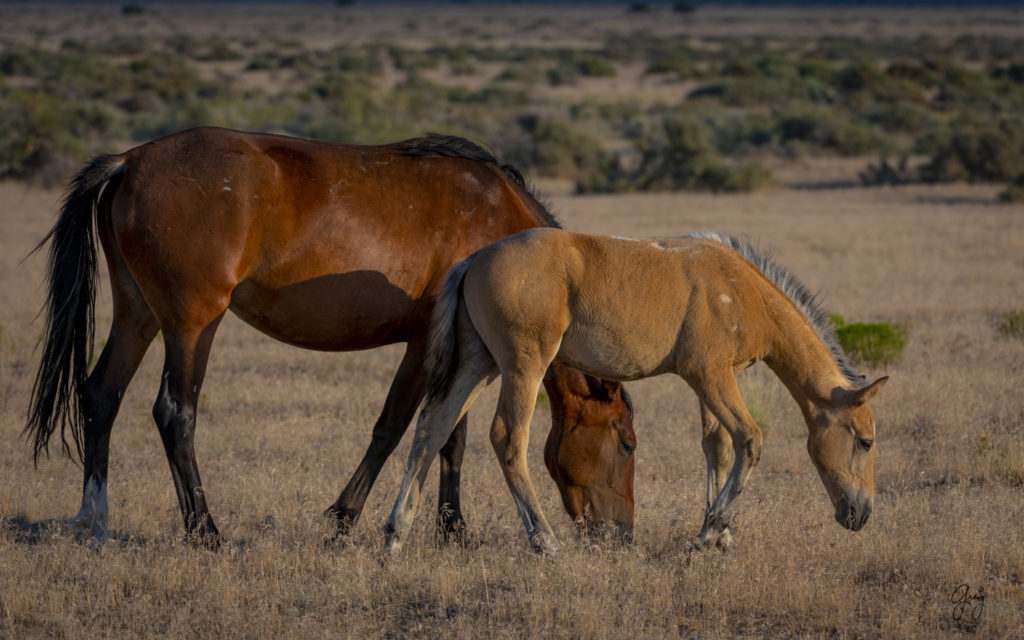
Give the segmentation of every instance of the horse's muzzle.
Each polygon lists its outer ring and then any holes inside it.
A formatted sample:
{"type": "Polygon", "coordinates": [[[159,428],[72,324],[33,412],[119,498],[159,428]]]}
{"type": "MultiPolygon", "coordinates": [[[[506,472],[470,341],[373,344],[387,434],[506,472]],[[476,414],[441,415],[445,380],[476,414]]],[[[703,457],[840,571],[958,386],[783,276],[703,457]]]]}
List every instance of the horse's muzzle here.
{"type": "Polygon", "coordinates": [[[870,500],[859,500],[852,503],[848,497],[844,496],[837,505],[835,516],[836,521],[845,528],[854,531],[859,531],[867,521],[872,511],[872,505],[870,500]]]}

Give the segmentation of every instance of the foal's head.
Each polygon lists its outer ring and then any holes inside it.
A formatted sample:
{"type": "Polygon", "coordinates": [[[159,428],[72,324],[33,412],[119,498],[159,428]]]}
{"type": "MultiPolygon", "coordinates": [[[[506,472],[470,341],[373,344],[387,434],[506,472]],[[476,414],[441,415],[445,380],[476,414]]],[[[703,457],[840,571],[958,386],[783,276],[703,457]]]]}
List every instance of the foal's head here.
{"type": "Polygon", "coordinates": [[[632,423],[632,408],[628,396],[619,383],[599,380],[555,361],[543,380],[552,406],[553,423],[545,447],[545,463],[561,494],[566,510],[584,533],[611,526],[613,533],[627,539],[631,536],[634,516],[634,453],[637,442],[632,423]]]}
{"type": "Polygon", "coordinates": [[[884,377],[863,388],[855,390],[836,388],[829,406],[820,408],[809,420],[808,450],[836,510],[835,518],[842,526],[858,532],[865,524],[872,511],[874,490],[873,477],[873,462],[875,454],[875,417],[868,402],[875,397],[888,378],[884,377]]]}

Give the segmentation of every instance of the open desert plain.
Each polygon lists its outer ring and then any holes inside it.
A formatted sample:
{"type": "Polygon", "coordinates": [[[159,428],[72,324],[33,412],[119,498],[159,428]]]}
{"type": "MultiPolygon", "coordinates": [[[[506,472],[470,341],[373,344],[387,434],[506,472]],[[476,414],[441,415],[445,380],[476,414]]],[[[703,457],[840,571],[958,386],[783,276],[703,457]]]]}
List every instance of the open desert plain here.
{"type": "MultiPolygon", "coordinates": [[[[0,638],[287,637],[847,638],[1024,637],[1024,204],[1000,201],[1007,182],[950,180],[862,186],[858,173],[878,158],[871,147],[828,152],[780,143],[734,156],[717,147],[723,167],[753,162],[772,178],[749,189],[582,188],[593,168],[577,157],[547,162],[553,143],[518,144],[524,134],[486,129],[487,98],[470,101],[510,64],[537,67],[542,75],[517,108],[571,121],[604,153],[622,147],[623,135],[595,117],[625,103],[639,111],[674,102],[708,81],[659,75],[629,56],[613,59],[614,72],[556,81],[542,57],[603,50],[611,42],[687,41],[698,52],[737,46],[790,51],[821,39],[945,46],[969,38],[1013,43],[1024,39],[1024,20],[1013,10],[713,8],[673,12],[671,6],[423,5],[73,5],[0,3],[0,53],[37,51],[43,68],[73,41],[103,48],[110,68],[146,69],[136,58],[187,36],[198,50],[216,39],[239,55],[190,56],[194,79],[239,92],[171,117],[164,88],[124,88],[116,107],[95,107],[111,124],[64,148],[57,137],[37,174],[12,170],[0,186],[0,638]],[[351,353],[315,353],[275,342],[229,314],[218,330],[199,403],[196,450],[209,503],[225,542],[216,552],[187,543],[165,454],[152,414],[164,354],[158,337],[124,396],[112,436],[109,481],[111,539],[79,539],[66,525],[82,498],[82,466],[60,454],[58,437],[34,467],[31,443],[22,436],[41,348],[46,252],[30,253],[54,223],[62,188],[46,175],[69,176],[89,153],[121,150],[179,126],[209,123],[327,138],[329,130],[289,128],[282,119],[367,115],[322,111],[317,101],[333,95],[316,55],[343,45],[387,61],[370,79],[371,96],[394,95],[408,113],[444,112],[451,118],[372,121],[373,137],[334,128],[335,138],[378,143],[438,128],[491,144],[499,156],[521,162],[558,219],[571,230],[631,237],[670,236],[713,229],[749,239],[787,266],[848,323],[880,323],[897,329],[903,350],[855,363],[868,378],[891,376],[873,405],[877,421],[874,512],[861,532],[842,529],[807,452],[807,427],[786,389],[762,363],[738,375],[741,392],[764,434],[763,455],[738,503],[731,547],[691,552],[689,543],[702,526],[706,475],[697,398],[675,375],[627,383],[636,408],[636,523],[632,545],[578,538],[543,464],[543,449],[551,418],[542,395],[532,424],[529,465],[543,508],[564,547],[554,558],[532,553],[487,437],[498,385],[487,390],[471,411],[462,496],[471,542],[445,545],[434,532],[433,503],[438,477],[432,469],[412,536],[398,557],[384,557],[382,528],[399,486],[411,438],[409,433],[383,469],[359,522],[344,542],[328,544],[333,524],[323,515],[358,464],[402,353],[402,345],[351,353]],[[424,105],[406,85],[414,56],[421,60],[420,82],[463,90],[424,105]],[[313,59],[308,65],[252,64],[257,53],[313,59]],[[535,53],[509,62],[498,53],[516,46],[535,53]],[[466,61],[431,48],[469,46],[466,61]],[[473,112],[452,116],[448,103],[473,104],[473,112]]],[[[8,55],[0,95],[28,94],[38,81],[8,55]]],[[[111,319],[110,292],[101,266],[96,341],[98,351],[111,319]]],[[[907,144],[900,149],[922,165],[933,150],[907,144]]],[[[964,70],[994,64],[965,54],[964,70]]],[[[567,134],[557,144],[584,144],[567,134]]]]}

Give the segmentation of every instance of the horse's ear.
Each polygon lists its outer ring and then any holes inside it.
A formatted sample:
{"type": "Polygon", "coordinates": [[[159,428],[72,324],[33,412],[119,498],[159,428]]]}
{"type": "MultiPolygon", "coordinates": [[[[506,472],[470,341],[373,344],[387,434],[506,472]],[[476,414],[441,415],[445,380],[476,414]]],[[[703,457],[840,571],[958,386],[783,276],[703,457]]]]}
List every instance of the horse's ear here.
{"type": "Polygon", "coordinates": [[[873,399],[877,395],[888,379],[888,376],[883,376],[873,382],[869,385],[853,392],[851,399],[851,403],[855,406],[861,406],[873,399]]]}
{"type": "Polygon", "coordinates": [[[599,379],[584,373],[589,390],[591,398],[601,402],[612,402],[620,387],[620,383],[599,379]]]}

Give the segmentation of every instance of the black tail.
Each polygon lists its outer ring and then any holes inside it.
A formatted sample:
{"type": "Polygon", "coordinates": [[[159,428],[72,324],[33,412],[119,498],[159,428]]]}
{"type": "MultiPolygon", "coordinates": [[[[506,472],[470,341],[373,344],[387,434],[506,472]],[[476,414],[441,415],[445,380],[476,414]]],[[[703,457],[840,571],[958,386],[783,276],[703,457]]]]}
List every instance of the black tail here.
{"type": "Polygon", "coordinates": [[[72,453],[65,434],[69,425],[79,459],[83,456],[83,420],[80,394],[87,375],[92,352],[96,278],[95,209],[105,184],[123,166],[121,156],[105,155],[96,158],[80,171],[69,186],[56,224],[33,251],[37,251],[50,241],[47,273],[48,293],[44,308],[45,318],[43,354],[34,384],[25,432],[32,438],[36,463],[42,451],[48,452],[49,439],[59,424],[64,452],[71,458],[72,453]]]}

